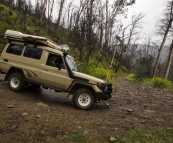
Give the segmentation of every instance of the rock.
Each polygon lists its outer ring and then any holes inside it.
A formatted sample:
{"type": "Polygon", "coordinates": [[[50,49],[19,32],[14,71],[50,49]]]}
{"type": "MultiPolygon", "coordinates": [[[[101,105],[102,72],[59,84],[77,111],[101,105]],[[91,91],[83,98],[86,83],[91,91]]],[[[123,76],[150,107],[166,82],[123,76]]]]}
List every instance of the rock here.
{"type": "Polygon", "coordinates": [[[142,118],[149,118],[149,116],[145,116],[142,118]]]}
{"type": "Polygon", "coordinates": [[[88,130],[85,129],[83,134],[86,135],[88,134],[88,130]]]}
{"type": "Polygon", "coordinates": [[[117,131],[120,129],[117,128],[113,128],[117,131]]]}
{"type": "Polygon", "coordinates": [[[45,135],[45,132],[42,130],[39,134],[41,137],[45,135]]]}
{"type": "Polygon", "coordinates": [[[142,120],[141,123],[143,123],[143,124],[147,122],[144,120],[142,120]]]}
{"type": "Polygon", "coordinates": [[[80,126],[78,126],[78,129],[82,129],[82,127],[80,126]]]}
{"type": "Polygon", "coordinates": [[[152,114],[156,112],[152,110],[143,110],[145,114],[152,114]]]}
{"type": "Polygon", "coordinates": [[[41,102],[39,102],[38,104],[37,102],[37,106],[48,107],[50,107],[48,105],[41,102]]]}
{"type": "Polygon", "coordinates": [[[21,114],[23,115],[21,116],[25,116],[29,114],[25,112],[21,114]]]}
{"type": "Polygon", "coordinates": [[[132,111],[133,113],[133,109],[127,109],[127,111],[131,113],[132,111]]]}
{"type": "Polygon", "coordinates": [[[8,105],[5,107],[10,108],[15,108],[15,106],[13,105],[8,105]]]}
{"type": "Polygon", "coordinates": [[[109,139],[110,142],[112,143],[117,141],[117,139],[116,138],[111,136],[109,139]]]}
{"type": "Polygon", "coordinates": [[[41,115],[36,115],[37,118],[41,118],[41,115]]]}

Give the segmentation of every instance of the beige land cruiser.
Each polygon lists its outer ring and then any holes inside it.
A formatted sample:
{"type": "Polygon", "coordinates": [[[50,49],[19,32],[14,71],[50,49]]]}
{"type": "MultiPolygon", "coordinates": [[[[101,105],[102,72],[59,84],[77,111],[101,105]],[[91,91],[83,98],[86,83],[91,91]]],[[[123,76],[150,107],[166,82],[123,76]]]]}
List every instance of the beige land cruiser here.
{"type": "Polygon", "coordinates": [[[6,75],[4,79],[6,81],[8,81],[8,85],[11,90],[16,91],[20,91],[28,85],[27,83],[32,83],[32,86],[41,86],[44,88],[48,88],[53,89],[58,92],[66,92],[73,95],[73,104],[77,107],[81,109],[90,109],[95,102],[103,100],[107,100],[111,98],[112,89],[112,85],[107,83],[102,80],[86,74],[78,72],[77,66],[73,58],[68,55],[68,45],[58,45],[50,40],[44,37],[37,36],[24,34],[20,32],[11,30],[6,30],[4,37],[8,39],[8,42],[4,48],[0,56],[0,69],[1,73],[5,73],[6,75]]]}

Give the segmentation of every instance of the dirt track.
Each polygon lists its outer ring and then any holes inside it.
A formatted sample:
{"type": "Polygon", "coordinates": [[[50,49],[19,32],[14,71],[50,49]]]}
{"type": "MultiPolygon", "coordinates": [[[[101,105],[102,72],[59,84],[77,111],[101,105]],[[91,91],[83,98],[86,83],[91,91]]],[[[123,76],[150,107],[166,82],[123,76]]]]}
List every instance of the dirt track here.
{"type": "Polygon", "coordinates": [[[50,90],[46,90],[41,88],[37,89],[26,89],[19,93],[11,91],[5,82],[0,81],[0,139],[3,143],[16,141],[17,142],[58,142],[63,137],[80,131],[82,133],[87,136],[89,131],[93,130],[101,136],[118,132],[125,134],[130,130],[137,128],[148,129],[165,128],[169,128],[173,126],[172,119],[173,121],[173,93],[165,89],[159,89],[148,86],[143,86],[131,83],[120,77],[115,79],[115,82],[118,86],[118,90],[114,92],[111,100],[104,102],[95,104],[92,110],[86,111],[75,109],[71,102],[71,97],[66,97],[66,95],[61,93],[55,93],[50,90]]]}

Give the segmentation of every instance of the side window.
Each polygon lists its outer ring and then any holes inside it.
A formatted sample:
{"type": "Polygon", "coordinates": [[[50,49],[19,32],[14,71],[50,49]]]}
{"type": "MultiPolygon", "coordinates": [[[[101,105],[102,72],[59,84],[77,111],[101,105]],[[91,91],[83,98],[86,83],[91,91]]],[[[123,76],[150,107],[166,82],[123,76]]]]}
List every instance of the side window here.
{"type": "Polygon", "coordinates": [[[31,47],[29,47],[27,46],[24,52],[24,56],[27,57],[32,57],[32,54],[34,49],[31,47]]]}
{"type": "Polygon", "coordinates": [[[55,67],[63,69],[65,69],[65,68],[62,57],[59,55],[53,54],[49,54],[46,64],[46,65],[55,67]]]}
{"type": "Polygon", "coordinates": [[[23,45],[10,44],[6,51],[8,53],[14,54],[17,55],[21,55],[24,47],[23,45]]]}
{"type": "Polygon", "coordinates": [[[27,46],[24,52],[24,56],[27,57],[35,59],[38,59],[38,61],[41,57],[42,53],[42,49],[38,48],[31,47],[27,46]]]}
{"type": "Polygon", "coordinates": [[[42,54],[42,49],[38,48],[35,48],[33,53],[32,58],[36,59],[40,59],[42,54]]]}

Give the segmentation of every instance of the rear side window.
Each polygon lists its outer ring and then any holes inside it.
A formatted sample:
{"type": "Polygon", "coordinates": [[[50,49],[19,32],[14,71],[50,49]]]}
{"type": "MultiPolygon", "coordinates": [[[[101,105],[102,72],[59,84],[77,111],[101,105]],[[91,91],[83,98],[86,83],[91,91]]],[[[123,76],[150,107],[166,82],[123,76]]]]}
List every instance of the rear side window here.
{"type": "Polygon", "coordinates": [[[38,59],[38,61],[41,57],[42,53],[42,49],[38,48],[32,47],[27,46],[24,52],[24,56],[27,57],[35,59],[38,59]]]}
{"type": "Polygon", "coordinates": [[[21,55],[24,47],[23,45],[10,44],[6,51],[8,53],[17,55],[21,55]]]}

